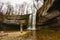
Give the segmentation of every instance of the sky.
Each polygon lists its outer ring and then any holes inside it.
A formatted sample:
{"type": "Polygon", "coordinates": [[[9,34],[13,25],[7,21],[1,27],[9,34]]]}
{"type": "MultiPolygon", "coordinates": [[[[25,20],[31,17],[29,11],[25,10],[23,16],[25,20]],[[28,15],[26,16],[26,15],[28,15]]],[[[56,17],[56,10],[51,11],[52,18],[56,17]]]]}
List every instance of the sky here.
{"type": "MultiPolygon", "coordinates": [[[[28,5],[30,3],[31,5],[32,0],[7,0],[3,1],[5,0],[0,0],[0,2],[5,3],[12,3],[10,4],[14,6],[15,9],[16,7],[15,8],[16,4],[20,4],[19,5],[24,3],[25,1],[28,5]]],[[[7,9],[6,5],[2,8],[4,14],[5,12],[6,14],[7,9]]]]}
{"type": "Polygon", "coordinates": [[[24,2],[30,3],[32,0],[28,1],[30,0],[7,0],[3,1],[5,0],[0,0],[2,2],[7,3],[5,2],[17,3],[22,4],[24,2]]]}
{"type": "MultiPolygon", "coordinates": [[[[14,12],[16,12],[17,11],[17,13],[16,14],[19,12],[17,10],[18,8],[16,7],[16,3],[18,7],[20,5],[20,6],[25,4],[25,6],[24,7],[25,9],[23,9],[24,10],[24,12],[26,14],[27,9],[30,9],[28,10],[29,14],[32,13],[32,10],[31,7],[34,8],[34,10],[36,9],[36,10],[39,8],[43,5],[43,1],[40,0],[38,2],[34,0],[6,0],[4,1],[4,0],[0,0],[0,2],[4,3],[4,5],[2,9],[2,12],[5,13],[7,12],[7,4],[6,3],[10,3],[13,7],[15,11],[14,12]],[[28,8],[27,6],[29,6],[28,8]],[[39,5],[37,6],[37,5],[39,5]],[[25,3],[26,3],[26,4],[25,3]],[[26,6],[27,5],[27,6],[26,6]],[[36,6],[36,7],[35,6],[36,6]],[[35,7],[35,8],[34,7],[35,7]],[[25,9],[26,9],[26,10],[25,9]],[[31,11],[30,11],[31,10],[31,11]]],[[[22,9],[21,9],[22,10],[22,9]]],[[[22,11],[21,12],[22,12],[22,11]]]]}

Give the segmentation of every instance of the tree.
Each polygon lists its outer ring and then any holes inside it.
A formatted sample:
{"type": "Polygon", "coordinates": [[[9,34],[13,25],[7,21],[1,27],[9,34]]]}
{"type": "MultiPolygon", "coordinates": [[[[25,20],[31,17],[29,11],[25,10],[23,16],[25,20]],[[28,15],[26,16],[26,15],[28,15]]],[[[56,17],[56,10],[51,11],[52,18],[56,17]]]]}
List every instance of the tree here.
{"type": "Polygon", "coordinates": [[[7,5],[7,10],[6,14],[9,15],[10,15],[10,13],[12,9],[11,3],[8,2],[7,5]]]}

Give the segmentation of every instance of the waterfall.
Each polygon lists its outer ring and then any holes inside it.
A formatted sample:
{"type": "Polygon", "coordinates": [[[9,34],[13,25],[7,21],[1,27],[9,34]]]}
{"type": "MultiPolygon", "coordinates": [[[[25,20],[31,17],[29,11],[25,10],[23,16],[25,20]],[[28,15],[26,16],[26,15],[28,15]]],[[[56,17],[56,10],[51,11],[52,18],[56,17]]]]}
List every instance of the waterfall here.
{"type": "Polygon", "coordinates": [[[44,2],[44,0],[37,0],[39,1],[35,0],[7,0],[3,1],[5,0],[0,0],[0,13],[1,11],[4,15],[8,12],[11,16],[12,14],[17,15],[22,15],[31,14],[30,18],[29,16],[29,20],[31,23],[31,17],[32,19],[32,26],[35,26],[32,28],[35,28],[36,20],[36,13],[39,8],[41,8],[44,2]]]}

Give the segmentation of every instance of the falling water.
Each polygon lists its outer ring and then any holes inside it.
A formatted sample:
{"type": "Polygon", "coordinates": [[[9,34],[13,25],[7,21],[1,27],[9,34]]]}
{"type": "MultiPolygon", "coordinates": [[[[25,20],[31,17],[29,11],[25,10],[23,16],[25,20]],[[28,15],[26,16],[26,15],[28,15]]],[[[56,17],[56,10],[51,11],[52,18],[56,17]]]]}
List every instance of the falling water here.
{"type": "Polygon", "coordinates": [[[20,15],[31,14],[30,18],[29,19],[30,23],[31,22],[31,18],[33,18],[32,21],[33,26],[37,23],[35,22],[36,20],[36,13],[39,8],[41,8],[44,2],[44,0],[7,0],[3,1],[5,0],[0,0],[0,12],[2,12],[5,16],[5,14],[9,14],[12,15],[12,14],[16,15],[20,15]]]}

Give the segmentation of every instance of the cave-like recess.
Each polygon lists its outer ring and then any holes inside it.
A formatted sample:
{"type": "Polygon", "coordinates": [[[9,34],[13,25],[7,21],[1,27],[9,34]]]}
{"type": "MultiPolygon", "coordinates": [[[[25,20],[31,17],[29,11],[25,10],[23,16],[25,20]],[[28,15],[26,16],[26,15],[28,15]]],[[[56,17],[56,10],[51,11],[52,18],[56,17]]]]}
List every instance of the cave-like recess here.
{"type": "Polygon", "coordinates": [[[45,20],[43,18],[45,17],[41,15],[43,14],[41,13],[45,13],[49,12],[47,13],[54,11],[54,10],[58,10],[59,12],[60,8],[60,0],[45,0],[45,2],[43,6],[38,10],[37,11],[37,25],[41,25],[45,20]]]}

